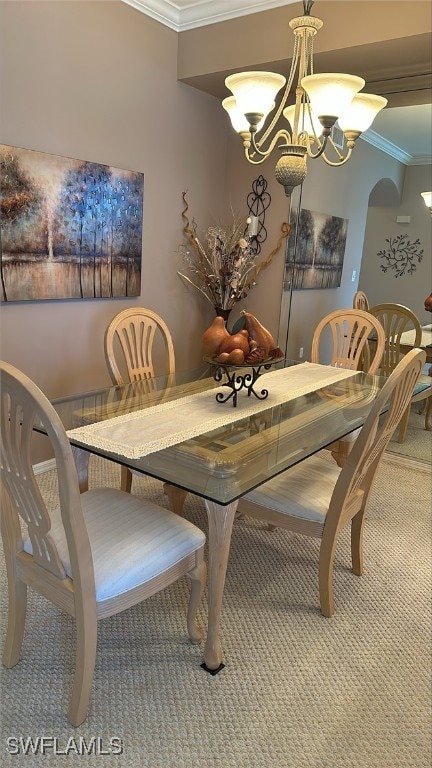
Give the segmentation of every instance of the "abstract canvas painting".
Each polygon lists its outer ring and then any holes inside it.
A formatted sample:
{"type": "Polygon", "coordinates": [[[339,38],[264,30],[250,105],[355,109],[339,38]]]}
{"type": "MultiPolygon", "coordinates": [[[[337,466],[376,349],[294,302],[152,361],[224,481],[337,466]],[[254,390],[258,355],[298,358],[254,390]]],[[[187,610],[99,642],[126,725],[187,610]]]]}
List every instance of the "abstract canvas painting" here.
{"type": "Polygon", "coordinates": [[[87,161],[82,161],[0,144],[1,302],[30,300],[102,298],[140,296],[141,276],[143,201],[144,177],[142,173],[120,169],[87,161]]]}
{"type": "Polygon", "coordinates": [[[293,289],[310,289],[331,288],[340,287],[346,242],[348,220],[337,217],[304,209],[300,210],[298,233],[296,233],[296,215],[291,221],[292,228],[288,242],[285,269],[285,283],[289,284],[292,279],[293,289]]]}

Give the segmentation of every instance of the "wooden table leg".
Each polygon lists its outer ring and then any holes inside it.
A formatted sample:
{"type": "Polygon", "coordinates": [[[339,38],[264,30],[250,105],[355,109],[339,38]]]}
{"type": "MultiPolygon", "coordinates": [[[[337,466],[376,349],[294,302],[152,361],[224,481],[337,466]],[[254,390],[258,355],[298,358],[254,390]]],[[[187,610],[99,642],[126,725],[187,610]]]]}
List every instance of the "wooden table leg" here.
{"type": "Polygon", "coordinates": [[[238,502],[237,500],[225,506],[206,500],[205,502],[208,516],[209,528],[208,607],[208,630],[204,653],[204,664],[209,671],[218,670],[223,661],[223,654],[220,639],[220,620],[225,579],[230,547],[232,528],[238,502]]]}
{"type": "Polygon", "coordinates": [[[76,446],[72,446],[72,451],[74,458],[76,466],[78,477],[79,482],[80,494],[88,490],[88,469],[90,457],[91,453],[76,446]]]}
{"type": "Polygon", "coordinates": [[[168,483],[164,483],[163,488],[165,494],[168,498],[170,505],[171,511],[178,515],[183,516],[183,508],[184,502],[189,492],[178,487],[171,485],[168,483]]]}

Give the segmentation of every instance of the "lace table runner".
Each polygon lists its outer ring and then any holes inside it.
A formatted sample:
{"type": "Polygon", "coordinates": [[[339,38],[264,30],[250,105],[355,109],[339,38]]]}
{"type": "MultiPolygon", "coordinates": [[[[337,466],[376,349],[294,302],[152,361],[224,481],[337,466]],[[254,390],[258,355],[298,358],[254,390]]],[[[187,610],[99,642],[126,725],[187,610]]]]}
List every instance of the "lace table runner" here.
{"type": "Polygon", "coordinates": [[[308,363],[304,363],[264,374],[258,379],[257,390],[268,389],[270,395],[262,401],[240,392],[235,409],[230,402],[222,404],[215,401],[216,393],[227,391],[221,387],[190,395],[145,409],[73,429],[67,432],[69,437],[83,444],[131,459],[137,459],[237,421],[354,375],[355,371],[308,363]]]}

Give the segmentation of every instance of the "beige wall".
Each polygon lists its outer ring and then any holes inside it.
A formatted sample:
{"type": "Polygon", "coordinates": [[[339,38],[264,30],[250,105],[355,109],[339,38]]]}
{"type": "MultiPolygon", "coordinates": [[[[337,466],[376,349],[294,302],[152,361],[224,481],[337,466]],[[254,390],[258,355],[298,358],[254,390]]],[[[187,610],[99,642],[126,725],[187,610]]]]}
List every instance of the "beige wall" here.
{"type": "Polygon", "coordinates": [[[216,216],[224,198],[227,127],[224,113],[215,99],[177,81],[177,33],[121,2],[0,2],[0,63],[1,143],[107,164],[144,173],[144,200],[142,290],[139,299],[22,302],[1,305],[1,356],[29,374],[49,396],[107,385],[109,381],[103,354],[103,334],[108,321],[120,310],[133,304],[146,305],[162,315],[172,330],[179,369],[192,366],[200,357],[200,336],[213,312],[191,297],[176,273],[178,267],[177,246],[182,240],[182,190],[192,190],[196,219],[207,221],[212,213],[216,216]],[[214,151],[207,152],[211,141],[214,151]]]}
{"type": "Polygon", "coordinates": [[[371,305],[385,302],[396,302],[410,307],[418,316],[422,324],[431,323],[431,316],[424,308],[424,300],[432,290],[431,219],[420,192],[429,191],[432,187],[431,166],[407,166],[402,198],[396,205],[388,193],[388,201],[382,200],[383,205],[371,205],[368,211],[359,286],[368,295],[371,305]],[[386,238],[394,238],[400,235],[405,235],[411,244],[418,238],[420,242],[418,248],[424,251],[421,263],[415,262],[416,268],[412,274],[407,273],[396,278],[396,270],[390,269],[385,273],[380,267],[387,264],[377,253],[388,248],[386,238]],[[410,223],[396,223],[397,216],[410,216],[410,223]]]}

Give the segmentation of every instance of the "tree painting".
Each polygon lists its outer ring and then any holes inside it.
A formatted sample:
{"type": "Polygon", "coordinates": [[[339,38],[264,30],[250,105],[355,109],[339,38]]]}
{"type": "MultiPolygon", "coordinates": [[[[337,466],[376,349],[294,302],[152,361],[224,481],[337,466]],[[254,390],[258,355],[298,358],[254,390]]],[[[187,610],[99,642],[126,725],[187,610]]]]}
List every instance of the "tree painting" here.
{"type": "Polygon", "coordinates": [[[143,197],[143,174],[85,161],[79,161],[33,151],[0,145],[0,253],[1,301],[140,296],[141,276],[143,197]]]}
{"type": "Polygon", "coordinates": [[[292,217],[291,224],[292,228],[288,243],[286,258],[286,273],[289,281],[293,281],[293,289],[308,289],[333,288],[340,287],[346,243],[348,220],[333,216],[314,212],[302,208],[299,215],[298,233],[296,233],[296,225],[295,216],[292,217]]]}

